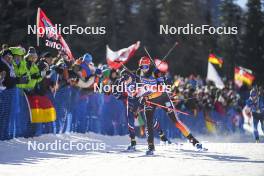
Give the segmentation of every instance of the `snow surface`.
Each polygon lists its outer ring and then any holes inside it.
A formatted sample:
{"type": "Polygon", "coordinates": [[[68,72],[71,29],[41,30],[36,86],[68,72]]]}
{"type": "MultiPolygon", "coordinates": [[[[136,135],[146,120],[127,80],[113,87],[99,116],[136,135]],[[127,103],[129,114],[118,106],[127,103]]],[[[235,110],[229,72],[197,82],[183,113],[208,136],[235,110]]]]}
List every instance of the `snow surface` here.
{"type": "Polygon", "coordinates": [[[198,137],[204,141],[210,141],[203,144],[210,150],[206,152],[200,152],[194,151],[192,146],[185,141],[173,140],[174,143],[181,142],[181,145],[160,145],[158,140],[156,140],[156,147],[155,156],[149,157],[144,155],[147,147],[145,138],[138,140],[138,151],[133,153],[124,152],[129,140],[127,136],[105,136],[92,133],[82,134],[70,133],[72,134],[52,135],[50,134],[28,139],[20,138],[0,142],[0,176],[56,176],[92,176],[103,175],[107,176],[112,175],[137,176],[146,175],[154,176],[159,175],[168,176],[173,175],[177,176],[186,175],[194,175],[213,176],[228,175],[233,176],[237,175],[242,176],[264,176],[264,143],[253,143],[251,136],[245,137],[241,136],[221,137],[198,137]],[[72,141],[82,143],[93,142],[95,143],[102,142],[106,144],[106,149],[103,151],[78,151],[77,149],[69,151],[62,150],[28,151],[28,141],[44,142],[45,143],[54,142],[56,139],[66,143],[72,141]]]}

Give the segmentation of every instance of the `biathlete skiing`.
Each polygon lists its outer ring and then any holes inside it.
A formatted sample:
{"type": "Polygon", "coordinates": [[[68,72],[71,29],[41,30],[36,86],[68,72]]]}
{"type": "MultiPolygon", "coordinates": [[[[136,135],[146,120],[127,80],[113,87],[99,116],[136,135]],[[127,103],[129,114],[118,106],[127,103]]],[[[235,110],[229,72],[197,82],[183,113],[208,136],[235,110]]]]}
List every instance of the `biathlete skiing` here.
{"type": "MultiPolygon", "coordinates": [[[[128,88],[128,91],[124,92],[118,92],[114,88],[112,92],[116,99],[122,100],[127,108],[127,114],[126,112],[128,127],[129,135],[131,143],[130,144],[127,149],[129,151],[134,151],[136,150],[135,127],[134,123],[139,113],[144,117],[145,117],[144,109],[144,105],[140,104],[138,99],[128,88]]],[[[136,80],[135,75],[134,75],[130,73],[125,70],[124,70],[120,72],[121,77],[120,78],[116,80],[114,84],[117,85],[122,85],[128,87],[135,86],[136,80]]],[[[162,142],[170,144],[171,143],[168,139],[163,131],[160,126],[160,124],[156,118],[154,122],[152,125],[154,129],[158,132],[160,139],[162,142]]]]}
{"type": "Polygon", "coordinates": [[[250,92],[250,96],[248,100],[246,102],[245,111],[248,116],[253,119],[254,136],[256,143],[259,143],[259,135],[258,128],[258,123],[261,123],[262,131],[264,131],[264,105],[263,96],[262,98],[259,92],[256,88],[253,88],[250,92]]]}
{"type": "Polygon", "coordinates": [[[169,93],[165,91],[156,91],[152,89],[147,89],[157,85],[157,78],[154,77],[153,68],[151,68],[151,59],[147,56],[145,56],[140,59],[138,72],[139,74],[137,78],[137,82],[144,86],[139,90],[135,96],[139,99],[139,103],[144,105],[144,111],[147,123],[146,128],[147,139],[148,145],[148,149],[145,155],[153,155],[155,148],[154,144],[153,123],[153,119],[155,110],[158,104],[166,111],[170,119],[186,138],[199,150],[205,149],[199,141],[192,135],[190,131],[180,120],[177,114],[174,110],[175,110],[173,103],[170,98],[169,93]]]}

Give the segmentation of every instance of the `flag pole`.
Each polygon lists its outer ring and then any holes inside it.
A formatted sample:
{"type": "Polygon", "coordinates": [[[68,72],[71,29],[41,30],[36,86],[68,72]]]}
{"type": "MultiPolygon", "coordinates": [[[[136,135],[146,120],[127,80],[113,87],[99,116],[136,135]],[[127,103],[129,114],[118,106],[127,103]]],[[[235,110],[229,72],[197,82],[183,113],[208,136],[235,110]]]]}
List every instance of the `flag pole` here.
{"type": "Polygon", "coordinates": [[[39,22],[40,12],[40,8],[38,8],[37,13],[36,23],[37,29],[37,46],[39,46],[39,32],[38,34],[39,30],[39,22]]]}
{"type": "Polygon", "coordinates": [[[57,88],[59,79],[59,74],[57,74],[55,86],[55,90],[53,96],[55,98],[57,92],[57,88]]]}

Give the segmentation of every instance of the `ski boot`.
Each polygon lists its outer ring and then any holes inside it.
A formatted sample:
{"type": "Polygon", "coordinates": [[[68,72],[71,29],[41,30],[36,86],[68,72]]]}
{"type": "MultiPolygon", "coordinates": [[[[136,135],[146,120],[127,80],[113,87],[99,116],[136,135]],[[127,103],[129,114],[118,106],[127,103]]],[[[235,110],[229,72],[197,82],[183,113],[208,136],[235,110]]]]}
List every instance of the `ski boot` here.
{"type": "Polygon", "coordinates": [[[160,140],[166,144],[171,144],[171,141],[166,137],[167,136],[163,133],[158,136],[160,136],[160,140]]]}
{"type": "Polygon", "coordinates": [[[194,135],[190,134],[186,137],[189,141],[189,142],[193,144],[194,147],[198,142],[199,144],[199,141],[194,137],[192,136],[194,135]]]}
{"type": "Polygon", "coordinates": [[[131,139],[131,143],[130,146],[127,147],[127,151],[136,151],[136,140],[135,139],[131,139]]]}
{"type": "Polygon", "coordinates": [[[203,147],[201,143],[196,143],[195,146],[195,148],[199,151],[203,150],[203,147]]]}
{"type": "Polygon", "coordinates": [[[255,140],[256,143],[260,143],[259,137],[256,137],[255,140]]]}
{"type": "Polygon", "coordinates": [[[150,156],[153,155],[154,155],[155,148],[153,144],[149,144],[148,146],[148,150],[146,151],[146,155],[150,156]]]}
{"type": "Polygon", "coordinates": [[[192,143],[196,150],[199,151],[206,151],[209,149],[204,148],[200,142],[194,137],[193,138],[192,134],[190,134],[186,137],[189,139],[190,143],[192,143]]]}

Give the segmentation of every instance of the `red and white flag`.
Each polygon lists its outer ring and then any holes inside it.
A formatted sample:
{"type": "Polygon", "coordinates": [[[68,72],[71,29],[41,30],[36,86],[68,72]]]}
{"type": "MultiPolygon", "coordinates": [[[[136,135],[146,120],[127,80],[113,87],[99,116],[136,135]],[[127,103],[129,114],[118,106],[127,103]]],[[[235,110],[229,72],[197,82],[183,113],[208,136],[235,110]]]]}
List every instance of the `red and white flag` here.
{"type": "Polygon", "coordinates": [[[136,51],[139,47],[140,46],[140,42],[138,40],[136,43],[132,45],[127,48],[124,48],[117,51],[112,51],[107,44],[106,49],[106,58],[108,66],[112,69],[118,69],[124,64],[134,55],[136,51]]]}
{"type": "Polygon", "coordinates": [[[39,46],[39,38],[45,38],[45,44],[48,48],[49,47],[62,51],[66,53],[70,60],[73,59],[73,56],[67,44],[55,25],[53,25],[51,21],[46,15],[42,9],[38,8],[37,19],[36,23],[37,27],[37,46],[39,46]]]}
{"type": "Polygon", "coordinates": [[[235,67],[234,72],[234,78],[235,84],[239,87],[240,87],[244,84],[249,85],[247,86],[251,86],[253,83],[255,79],[255,75],[254,77],[252,70],[247,69],[242,67],[235,67]]]}

